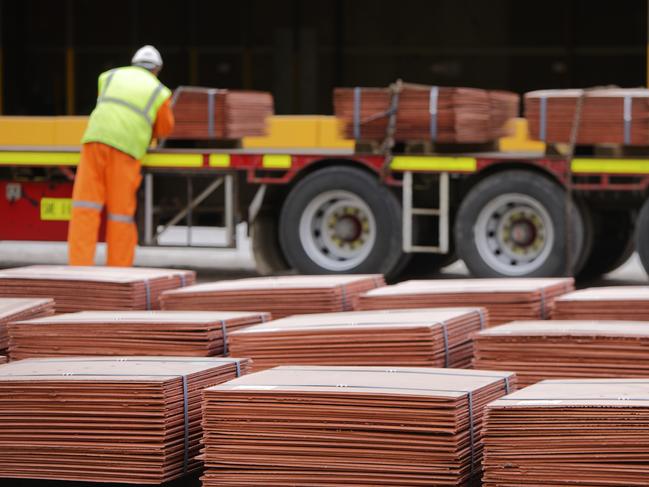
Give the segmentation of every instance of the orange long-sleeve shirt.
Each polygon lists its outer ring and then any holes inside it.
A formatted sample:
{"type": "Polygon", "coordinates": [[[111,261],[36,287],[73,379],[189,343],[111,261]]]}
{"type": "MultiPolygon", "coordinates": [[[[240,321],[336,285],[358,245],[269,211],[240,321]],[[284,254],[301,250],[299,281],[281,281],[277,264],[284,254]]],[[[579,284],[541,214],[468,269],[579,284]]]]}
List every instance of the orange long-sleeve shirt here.
{"type": "Polygon", "coordinates": [[[173,112],[171,108],[171,98],[169,98],[159,107],[153,127],[153,138],[165,138],[172,133],[175,123],[173,112]]]}

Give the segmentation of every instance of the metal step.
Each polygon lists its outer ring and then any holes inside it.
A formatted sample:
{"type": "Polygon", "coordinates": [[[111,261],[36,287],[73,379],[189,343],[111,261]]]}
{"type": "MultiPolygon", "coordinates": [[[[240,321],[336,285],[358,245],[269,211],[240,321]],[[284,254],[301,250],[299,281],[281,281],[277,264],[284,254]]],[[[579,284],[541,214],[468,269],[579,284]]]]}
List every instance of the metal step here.
{"type": "Polygon", "coordinates": [[[413,207],[413,181],[414,177],[412,172],[405,172],[403,176],[402,195],[402,215],[403,251],[410,253],[416,252],[421,253],[434,253],[443,254],[448,253],[449,247],[449,173],[439,173],[439,208],[419,208],[413,207]],[[426,245],[419,245],[413,241],[413,221],[415,216],[425,216],[438,219],[438,245],[434,246],[426,245]]]}

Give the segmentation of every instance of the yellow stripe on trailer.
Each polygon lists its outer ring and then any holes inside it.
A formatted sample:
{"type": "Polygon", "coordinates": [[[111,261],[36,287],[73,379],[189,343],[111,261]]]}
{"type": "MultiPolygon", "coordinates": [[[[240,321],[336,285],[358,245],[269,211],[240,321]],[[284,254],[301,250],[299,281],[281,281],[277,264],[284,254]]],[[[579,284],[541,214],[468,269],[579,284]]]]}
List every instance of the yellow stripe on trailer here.
{"type": "MultiPolygon", "coordinates": [[[[76,166],[79,162],[80,156],[79,152],[14,151],[0,151],[0,165],[39,166],[76,166]]],[[[152,167],[201,167],[203,162],[203,158],[202,154],[156,154],[154,153],[145,155],[142,162],[143,166],[152,167]]]]}
{"type": "Polygon", "coordinates": [[[146,167],[201,167],[203,164],[203,154],[170,154],[150,153],[145,155],[142,161],[142,165],[146,167]]]}
{"type": "Polygon", "coordinates": [[[442,157],[420,156],[394,156],[390,165],[391,169],[397,171],[452,171],[475,172],[477,169],[477,162],[476,158],[470,157],[442,157]]]}
{"type": "Polygon", "coordinates": [[[209,154],[209,167],[230,167],[231,162],[231,158],[229,154],[209,154]]]}
{"type": "Polygon", "coordinates": [[[649,174],[649,159],[636,159],[618,158],[614,159],[604,158],[591,159],[585,158],[575,158],[572,162],[571,167],[573,173],[598,173],[621,174],[649,174]]]}
{"type": "Polygon", "coordinates": [[[74,166],[78,164],[80,156],[79,152],[58,152],[24,151],[0,151],[0,165],[14,165],[37,166],[74,166]]]}
{"type": "Polygon", "coordinates": [[[265,168],[282,169],[286,169],[290,168],[292,163],[292,159],[290,155],[276,154],[267,154],[263,155],[262,162],[262,166],[265,168]]]}

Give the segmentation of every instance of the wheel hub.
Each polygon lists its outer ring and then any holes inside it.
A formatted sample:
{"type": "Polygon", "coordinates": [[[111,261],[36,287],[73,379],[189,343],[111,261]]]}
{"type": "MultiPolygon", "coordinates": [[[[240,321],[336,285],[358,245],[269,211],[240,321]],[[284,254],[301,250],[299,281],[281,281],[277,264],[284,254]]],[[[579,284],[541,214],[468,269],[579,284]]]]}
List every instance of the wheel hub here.
{"type": "Polygon", "coordinates": [[[355,194],[345,191],[330,191],[320,194],[310,202],[305,209],[300,220],[300,237],[303,247],[310,258],[322,267],[332,271],[344,271],[356,267],[367,258],[373,248],[376,236],[376,226],[373,214],[365,202],[355,194]]]}
{"type": "Polygon", "coordinates": [[[514,276],[528,274],[541,266],[550,253],[553,242],[552,222],[548,213],[538,201],[527,195],[519,194],[506,194],[494,199],[483,208],[476,221],[475,231],[476,245],[484,261],[501,274],[514,276]]]}
{"type": "Polygon", "coordinates": [[[354,208],[345,208],[345,213],[337,212],[333,217],[329,224],[330,229],[332,232],[332,237],[347,243],[353,242],[359,239],[362,234],[362,224],[357,215],[358,214],[358,210],[354,208]]]}
{"type": "Polygon", "coordinates": [[[511,238],[514,244],[518,246],[525,247],[530,245],[534,241],[536,233],[536,229],[532,223],[526,220],[518,221],[512,223],[511,228],[511,238]]]}
{"type": "Polygon", "coordinates": [[[502,219],[503,219],[501,244],[513,254],[533,257],[543,244],[545,237],[545,224],[534,209],[515,205],[510,211],[506,212],[502,219]]]}

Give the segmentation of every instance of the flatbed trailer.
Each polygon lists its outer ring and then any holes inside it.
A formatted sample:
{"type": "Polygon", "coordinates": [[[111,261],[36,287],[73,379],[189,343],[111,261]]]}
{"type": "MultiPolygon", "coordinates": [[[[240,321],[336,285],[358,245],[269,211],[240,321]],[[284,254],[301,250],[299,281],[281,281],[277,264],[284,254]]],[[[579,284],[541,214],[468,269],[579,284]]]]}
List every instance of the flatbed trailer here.
{"type": "MultiPolygon", "coordinates": [[[[137,215],[141,246],[162,245],[160,236],[173,225],[222,227],[227,237],[221,247],[236,247],[236,224],[247,222],[259,271],[268,274],[294,269],[302,273],[382,272],[392,278],[404,275],[423,277],[461,257],[476,277],[577,275],[590,278],[612,270],[632,253],[636,244],[645,269],[649,269],[649,157],[565,157],[538,153],[376,154],[342,150],[160,149],[150,151],[143,160],[143,178],[137,215]]],[[[0,148],[0,240],[65,240],[74,172],[79,159],[79,147],[42,147],[4,146],[0,148]]]]}

